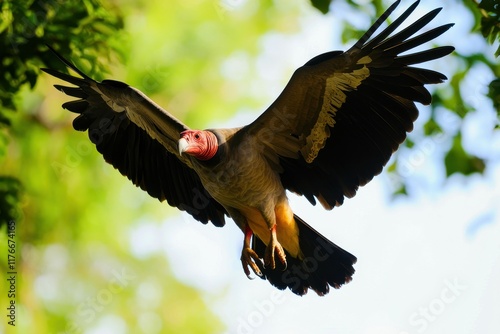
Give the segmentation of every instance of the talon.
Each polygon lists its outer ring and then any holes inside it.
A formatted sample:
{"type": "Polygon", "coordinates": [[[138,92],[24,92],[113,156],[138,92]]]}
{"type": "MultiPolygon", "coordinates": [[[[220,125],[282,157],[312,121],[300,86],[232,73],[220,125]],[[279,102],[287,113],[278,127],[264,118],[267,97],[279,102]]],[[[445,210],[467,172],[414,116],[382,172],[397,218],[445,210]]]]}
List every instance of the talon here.
{"type": "Polygon", "coordinates": [[[264,259],[265,266],[273,270],[276,268],[276,264],[275,257],[276,256],[280,262],[284,265],[283,271],[285,271],[287,267],[286,255],[283,248],[277,239],[276,234],[276,224],[271,230],[271,239],[269,243],[266,248],[264,259]]]}
{"type": "Polygon", "coordinates": [[[259,277],[263,277],[262,271],[263,267],[262,263],[259,257],[255,251],[250,247],[250,241],[253,234],[252,230],[246,225],[244,243],[243,247],[241,257],[242,266],[247,278],[252,280],[255,279],[251,277],[249,268],[259,277]]]}
{"type": "Polygon", "coordinates": [[[284,252],[284,250],[280,243],[276,241],[275,243],[271,243],[267,246],[265,254],[265,266],[271,268],[269,269],[274,269],[276,268],[276,264],[275,257],[286,267],[282,271],[286,270],[287,266],[286,256],[284,252]]]}
{"type": "Polygon", "coordinates": [[[259,267],[259,264],[262,265],[260,258],[258,256],[255,251],[248,247],[244,247],[242,251],[241,260],[244,272],[249,279],[255,279],[250,276],[250,272],[249,267],[257,276],[262,277],[263,275],[259,267]]]}
{"type": "Polygon", "coordinates": [[[284,260],[285,260],[284,264],[282,261],[282,264],[284,265],[284,269],[283,267],[282,272],[286,271],[287,269],[287,268],[286,255],[284,260]]]}

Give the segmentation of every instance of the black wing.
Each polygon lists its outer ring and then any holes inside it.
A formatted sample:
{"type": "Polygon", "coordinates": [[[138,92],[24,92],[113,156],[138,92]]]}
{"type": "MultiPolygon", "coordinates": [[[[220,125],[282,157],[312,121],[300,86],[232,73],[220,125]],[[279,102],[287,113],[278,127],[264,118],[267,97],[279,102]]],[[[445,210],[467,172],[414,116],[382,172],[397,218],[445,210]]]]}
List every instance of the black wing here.
{"type": "Polygon", "coordinates": [[[64,64],[79,74],[82,78],[75,77],[52,69],[41,69],[49,74],[77,86],[71,87],[55,85],[58,90],[80,99],[64,103],[62,107],[80,115],[73,122],[73,127],[79,131],[87,131],[90,139],[107,162],[112,165],[137,186],[146,191],[149,195],[187,212],[203,223],[210,221],[217,226],[224,226],[226,210],[208,194],[195,171],[191,168],[189,160],[179,155],[177,147],[180,132],[188,129],[185,125],[152,101],[140,91],[121,82],[110,80],[96,82],[76,68],[73,64],[51,49],[64,64]]]}
{"type": "Polygon", "coordinates": [[[345,197],[353,197],[358,188],[380,173],[392,154],[406,138],[406,133],[411,131],[418,112],[414,102],[429,104],[432,97],[423,85],[439,83],[446,79],[443,74],[411,65],[443,57],[455,50],[451,45],[403,55],[401,54],[435,38],[450,28],[453,24],[444,25],[414,36],[436,16],[441,9],[433,10],[398,33],[392,34],[418,5],[418,1],[408,8],[402,15],[370,41],[371,36],[398,5],[398,0],[378,19],[368,31],[352,48],[345,52],[336,51],[323,54],[312,59],[296,71],[280,96],[258,119],[241,131],[254,136],[269,149],[265,151],[269,161],[275,165],[279,162],[282,183],[285,188],[304,196],[314,205],[317,198],[327,210],[343,203],[345,197]]]}

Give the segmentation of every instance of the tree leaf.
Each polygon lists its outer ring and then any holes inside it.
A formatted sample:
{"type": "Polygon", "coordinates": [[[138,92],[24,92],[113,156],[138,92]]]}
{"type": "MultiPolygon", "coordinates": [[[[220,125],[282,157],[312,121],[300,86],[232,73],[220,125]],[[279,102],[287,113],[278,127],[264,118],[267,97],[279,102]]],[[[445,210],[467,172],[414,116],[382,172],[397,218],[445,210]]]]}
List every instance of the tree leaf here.
{"type": "Polygon", "coordinates": [[[0,229],[4,225],[11,221],[15,220],[19,214],[19,200],[21,192],[21,185],[20,181],[12,177],[4,176],[0,176],[0,229]]]}
{"type": "MultiPolygon", "coordinates": [[[[491,44],[495,43],[496,41],[500,41],[500,4],[498,0],[483,0],[477,5],[480,10],[481,14],[481,26],[480,30],[484,38],[491,44]]],[[[500,45],[494,54],[497,58],[500,54],[500,45]]]]}
{"type": "Polygon", "coordinates": [[[434,117],[431,117],[424,125],[424,132],[426,136],[430,136],[438,133],[442,133],[442,129],[440,125],[435,121],[434,117]]]}
{"type": "Polygon", "coordinates": [[[489,84],[489,89],[488,96],[492,101],[494,107],[497,111],[498,116],[500,116],[500,78],[498,78],[494,80],[489,84]]]}
{"type": "Polygon", "coordinates": [[[465,175],[469,175],[475,173],[483,173],[485,168],[485,161],[478,157],[469,154],[463,149],[461,138],[461,134],[455,136],[453,144],[451,148],[445,157],[444,161],[446,169],[447,178],[453,174],[458,173],[465,175]]]}
{"type": "Polygon", "coordinates": [[[328,13],[329,11],[330,5],[332,0],[311,0],[311,2],[313,6],[324,14],[328,13]]]}

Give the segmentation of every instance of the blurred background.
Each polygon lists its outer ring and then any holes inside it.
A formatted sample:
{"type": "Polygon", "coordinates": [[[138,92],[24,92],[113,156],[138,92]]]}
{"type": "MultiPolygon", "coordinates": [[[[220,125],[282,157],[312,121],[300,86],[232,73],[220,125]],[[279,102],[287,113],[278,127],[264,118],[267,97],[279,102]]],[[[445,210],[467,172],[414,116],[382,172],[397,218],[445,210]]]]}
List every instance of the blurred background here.
{"type": "MultiPolygon", "coordinates": [[[[277,97],[295,69],[312,57],[328,50],[346,50],[392,1],[300,0],[251,1],[247,0],[94,0],[72,1],[48,0],[3,0],[0,21],[0,266],[2,270],[0,297],[0,333],[151,333],[360,333],[379,334],[448,333],[500,333],[500,140],[499,123],[500,89],[498,51],[500,25],[498,1],[440,0],[443,11],[429,26],[455,22],[456,26],[428,45],[455,45],[454,55],[423,65],[442,72],[450,79],[445,84],[429,87],[435,99],[432,106],[419,106],[420,116],[411,135],[380,176],[359,191],[357,196],[331,212],[310,205],[305,199],[291,195],[293,210],[331,240],[359,257],[353,282],[320,298],[312,292],[301,298],[288,291],[278,291],[262,279],[248,280],[240,267],[242,234],[230,220],[223,229],[198,223],[188,215],[149,197],[104,161],[84,134],[71,129],[74,116],[60,107],[68,98],[51,86],[60,82],[40,72],[39,67],[64,68],[44,44],[49,44],[96,79],[113,78],[137,87],[192,128],[238,126],[252,121],[277,97]],[[10,325],[7,308],[13,299],[16,304],[15,327],[10,325]],[[15,298],[9,297],[9,273],[16,270],[15,298]],[[14,249],[15,262],[7,262],[10,249],[14,249]]],[[[413,21],[435,7],[437,2],[423,0],[409,21],[413,21]]],[[[390,20],[403,12],[412,2],[404,0],[390,20]]]]}

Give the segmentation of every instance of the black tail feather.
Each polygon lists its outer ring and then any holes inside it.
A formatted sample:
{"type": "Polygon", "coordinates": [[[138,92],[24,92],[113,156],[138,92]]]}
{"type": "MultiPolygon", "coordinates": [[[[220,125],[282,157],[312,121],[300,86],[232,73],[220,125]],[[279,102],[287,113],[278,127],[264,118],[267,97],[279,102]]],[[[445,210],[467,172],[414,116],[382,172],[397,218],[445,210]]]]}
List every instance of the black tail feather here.
{"type": "MultiPolygon", "coordinates": [[[[288,288],[297,295],[303,295],[307,293],[308,289],[311,289],[321,296],[329,292],[330,286],[337,289],[344,284],[350,282],[355,271],[352,265],[356,263],[356,257],[336,245],[327,239],[302,220],[299,216],[293,215],[299,227],[299,241],[301,250],[303,255],[302,259],[294,258],[285,250],[287,261],[287,267],[285,268],[277,262],[274,270],[266,268],[261,268],[263,273],[262,278],[268,280],[275,287],[282,290],[288,288]]],[[[263,259],[265,250],[265,245],[261,240],[254,236],[253,243],[253,250],[263,259]]]]}

